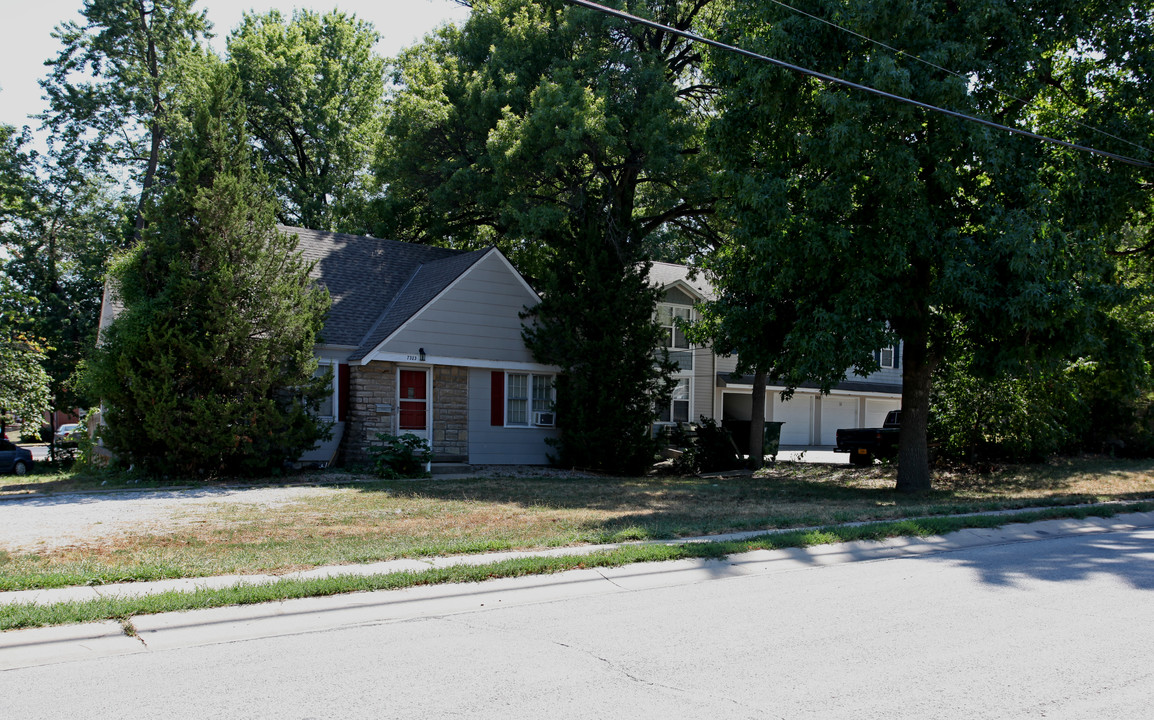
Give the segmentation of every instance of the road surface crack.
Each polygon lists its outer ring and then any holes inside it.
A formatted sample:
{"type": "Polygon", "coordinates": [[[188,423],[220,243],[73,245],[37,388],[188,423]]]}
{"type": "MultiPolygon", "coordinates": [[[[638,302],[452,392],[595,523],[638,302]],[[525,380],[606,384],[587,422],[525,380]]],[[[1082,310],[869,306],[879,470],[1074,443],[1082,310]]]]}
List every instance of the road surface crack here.
{"type": "Polygon", "coordinates": [[[698,690],[653,681],[636,675],[614,661],[587,650],[554,640],[553,644],[585,655],[603,664],[615,673],[619,674],[633,682],[652,688],[666,690],[689,696],[705,696],[712,700],[725,702],[743,710],[755,713],[755,717],[761,717],[762,709],[751,707],[732,698],[705,693],[698,690]]]}
{"type": "Polygon", "coordinates": [[[606,574],[599,569],[597,571],[600,576],[608,582],[616,587],[623,590],[633,592],[628,588],[621,585],[605,575],[606,574]]]}

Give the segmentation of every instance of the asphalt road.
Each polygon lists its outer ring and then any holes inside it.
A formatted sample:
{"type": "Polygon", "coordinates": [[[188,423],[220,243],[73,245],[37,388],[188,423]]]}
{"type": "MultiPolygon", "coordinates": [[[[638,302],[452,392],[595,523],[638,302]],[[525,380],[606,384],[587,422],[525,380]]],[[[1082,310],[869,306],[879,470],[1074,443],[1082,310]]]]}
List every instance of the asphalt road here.
{"type": "Polygon", "coordinates": [[[91,658],[0,672],[5,718],[442,718],[1094,718],[1098,720],[1151,717],[1154,683],[1154,529],[1142,528],[963,549],[917,557],[855,561],[855,545],[829,551],[838,562],[821,562],[803,553],[735,575],[719,564],[684,571],[681,564],[658,564],[564,574],[533,590],[533,579],[362,595],[357,614],[342,622],[331,600],[296,601],[265,609],[211,611],[138,619],[142,641],[118,636],[122,651],[106,651],[97,639],[84,645],[91,658]]]}

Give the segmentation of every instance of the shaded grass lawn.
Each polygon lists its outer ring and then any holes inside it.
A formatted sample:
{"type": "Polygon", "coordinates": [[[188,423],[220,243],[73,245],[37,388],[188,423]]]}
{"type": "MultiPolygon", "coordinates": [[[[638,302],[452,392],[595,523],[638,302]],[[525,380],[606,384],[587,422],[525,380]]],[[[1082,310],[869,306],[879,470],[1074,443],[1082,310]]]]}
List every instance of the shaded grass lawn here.
{"type": "MultiPolygon", "coordinates": [[[[798,527],[1035,506],[1154,498],[1154,462],[1085,458],[1032,466],[1011,466],[986,474],[938,471],[933,492],[911,496],[894,493],[894,469],[782,463],[753,477],[705,478],[514,477],[382,482],[365,482],[362,476],[329,474],[325,477],[347,480],[315,498],[272,508],[222,504],[176,519],[168,530],[153,534],[131,534],[34,554],[0,554],[0,589],[4,590],[237,573],[277,573],[326,564],[357,563],[411,557],[705,535],[746,530],[798,527]]],[[[71,475],[60,478],[77,490],[110,480],[71,475]]],[[[318,476],[302,476],[296,481],[314,481],[318,476]]]]}

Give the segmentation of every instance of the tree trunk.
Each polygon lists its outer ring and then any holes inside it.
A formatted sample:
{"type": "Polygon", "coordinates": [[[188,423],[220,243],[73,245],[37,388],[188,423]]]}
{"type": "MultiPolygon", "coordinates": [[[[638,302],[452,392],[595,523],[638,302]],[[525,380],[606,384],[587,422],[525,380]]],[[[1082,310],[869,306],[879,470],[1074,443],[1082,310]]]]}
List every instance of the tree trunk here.
{"type": "Polygon", "coordinates": [[[932,480],[930,475],[927,436],[928,417],[933,365],[929,357],[928,346],[928,333],[922,328],[911,335],[903,336],[905,351],[902,359],[903,377],[901,424],[899,439],[898,468],[896,489],[900,492],[914,493],[932,490],[932,480]]]}
{"type": "Polygon", "coordinates": [[[762,468],[764,463],[763,440],[765,417],[766,391],[767,377],[765,371],[759,370],[754,373],[752,396],[752,409],[749,439],[749,465],[754,471],[762,468]]]}
{"type": "Polygon", "coordinates": [[[155,182],[155,178],[159,162],[160,148],[163,141],[163,131],[160,126],[159,122],[154,121],[151,125],[150,154],[144,177],[141,186],[141,190],[135,222],[134,233],[134,242],[140,242],[145,224],[145,209],[149,193],[155,182]]]}
{"type": "Polygon", "coordinates": [[[163,140],[162,120],[164,116],[164,107],[159,87],[160,75],[156,45],[156,39],[153,33],[154,27],[149,22],[149,16],[154,11],[147,8],[144,2],[138,0],[136,4],[139,17],[139,31],[147,39],[146,56],[146,65],[149,77],[152,83],[151,110],[152,116],[149,123],[150,139],[150,150],[148,162],[141,184],[141,190],[134,230],[134,241],[140,243],[146,222],[144,217],[148,196],[154,183],[159,161],[160,150],[163,140]]]}

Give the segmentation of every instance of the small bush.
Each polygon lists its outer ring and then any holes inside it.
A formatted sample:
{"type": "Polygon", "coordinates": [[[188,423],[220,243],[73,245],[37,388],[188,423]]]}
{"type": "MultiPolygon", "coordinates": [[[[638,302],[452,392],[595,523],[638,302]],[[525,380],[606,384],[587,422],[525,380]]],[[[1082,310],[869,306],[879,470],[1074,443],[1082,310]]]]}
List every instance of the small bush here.
{"type": "Polygon", "coordinates": [[[743,461],[737,450],[729,430],[719,426],[714,419],[701,416],[695,435],[686,445],[684,453],[674,461],[674,471],[681,473],[712,472],[736,469],[742,466],[743,461]]]}
{"type": "Polygon", "coordinates": [[[368,452],[373,460],[375,473],[380,477],[388,479],[427,477],[426,466],[431,460],[431,450],[424,439],[408,432],[398,437],[387,433],[379,433],[376,438],[381,442],[369,447],[368,452]]]}

